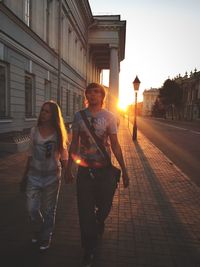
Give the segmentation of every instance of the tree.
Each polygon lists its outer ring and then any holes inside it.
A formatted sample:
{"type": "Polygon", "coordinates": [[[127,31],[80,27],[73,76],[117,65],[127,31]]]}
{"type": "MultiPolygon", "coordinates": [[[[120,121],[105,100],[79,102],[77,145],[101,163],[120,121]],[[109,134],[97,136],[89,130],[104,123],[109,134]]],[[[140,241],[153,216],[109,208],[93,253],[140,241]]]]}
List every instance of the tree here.
{"type": "Polygon", "coordinates": [[[170,109],[171,109],[172,120],[174,117],[174,108],[177,110],[179,110],[181,106],[182,102],[182,89],[179,85],[179,84],[174,81],[167,79],[164,83],[162,88],[160,90],[160,98],[165,107],[165,109],[166,111],[170,109]]]}
{"type": "Polygon", "coordinates": [[[152,116],[157,117],[165,117],[165,109],[162,103],[163,102],[161,102],[159,97],[158,96],[152,108],[152,116]]]}

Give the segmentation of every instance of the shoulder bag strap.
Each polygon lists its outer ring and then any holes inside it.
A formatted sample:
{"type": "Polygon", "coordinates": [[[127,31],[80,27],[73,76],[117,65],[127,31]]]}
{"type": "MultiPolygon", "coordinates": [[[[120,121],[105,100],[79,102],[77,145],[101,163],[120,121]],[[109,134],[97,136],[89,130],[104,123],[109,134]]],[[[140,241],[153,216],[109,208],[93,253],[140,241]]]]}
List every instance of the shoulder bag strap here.
{"type": "Polygon", "coordinates": [[[99,138],[95,133],[94,130],[91,129],[91,126],[85,113],[84,110],[81,110],[80,113],[83,120],[91,135],[96,143],[98,148],[102,153],[104,156],[110,163],[111,165],[111,159],[106,150],[104,146],[101,142],[99,138]]]}

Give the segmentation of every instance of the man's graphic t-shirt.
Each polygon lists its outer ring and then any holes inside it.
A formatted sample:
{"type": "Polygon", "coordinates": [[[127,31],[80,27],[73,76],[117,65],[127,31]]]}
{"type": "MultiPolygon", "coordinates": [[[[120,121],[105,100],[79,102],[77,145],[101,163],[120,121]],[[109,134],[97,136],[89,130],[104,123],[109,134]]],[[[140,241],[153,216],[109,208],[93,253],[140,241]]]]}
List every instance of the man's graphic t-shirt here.
{"type": "MultiPolygon", "coordinates": [[[[75,115],[73,123],[73,131],[78,131],[80,138],[80,149],[78,157],[80,158],[79,162],[85,162],[89,165],[91,161],[100,164],[105,165],[105,159],[104,157],[97,147],[96,143],[89,132],[79,112],[78,111],[75,115]]],[[[88,109],[83,110],[85,111],[86,115],[91,127],[99,138],[109,154],[111,154],[110,149],[109,138],[108,138],[110,134],[117,134],[117,128],[116,117],[110,112],[104,109],[98,112],[93,116],[88,109]]]]}

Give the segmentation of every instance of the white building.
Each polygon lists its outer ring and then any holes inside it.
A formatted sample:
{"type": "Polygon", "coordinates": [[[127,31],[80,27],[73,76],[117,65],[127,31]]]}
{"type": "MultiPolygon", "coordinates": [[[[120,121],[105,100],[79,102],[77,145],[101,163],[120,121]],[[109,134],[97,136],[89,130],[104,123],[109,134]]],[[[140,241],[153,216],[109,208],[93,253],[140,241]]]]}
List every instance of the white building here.
{"type": "Polygon", "coordinates": [[[66,123],[71,121],[75,112],[83,106],[84,90],[89,82],[100,82],[101,73],[103,69],[109,69],[110,73],[109,94],[114,96],[109,98],[109,107],[113,109],[113,99],[118,96],[118,90],[120,61],[124,60],[125,43],[126,21],[121,21],[119,15],[107,16],[93,16],[88,0],[1,0],[0,3],[0,150],[12,150],[7,144],[14,142],[21,137],[35,124],[41,106],[44,101],[50,99],[56,100],[60,104],[64,118],[66,123]]]}
{"type": "Polygon", "coordinates": [[[143,109],[142,114],[145,116],[151,116],[152,114],[152,108],[155,103],[156,100],[159,94],[159,89],[156,89],[152,88],[148,90],[145,90],[143,93],[143,109]]]}

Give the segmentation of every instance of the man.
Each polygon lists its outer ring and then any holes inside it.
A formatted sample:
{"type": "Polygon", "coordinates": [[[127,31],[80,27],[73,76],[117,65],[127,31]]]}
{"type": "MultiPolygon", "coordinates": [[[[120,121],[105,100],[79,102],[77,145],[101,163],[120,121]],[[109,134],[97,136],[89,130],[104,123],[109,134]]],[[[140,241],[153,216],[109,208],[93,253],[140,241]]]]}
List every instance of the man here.
{"type": "MultiPolygon", "coordinates": [[[[97,241],[98,235],[102,234],[104,230],[104,222],[110,211],[114,194],[113,183],[107,172],[109,163],[99,149],[95,141],[92,137],[84,121],[81,116],[80,112],[77,112],[74,118],[72,130],[72,140],[69,153],[69,157],[66,175],[65,179],[67,183],[72,182],[73,176],[71,171],[72,167],[72,162],[75,161],[79,166],[77,176],[77,196],[82,245],[85,251],[83,259],[83,266],[87,267],[91,266],[97,241]]],[[[90,83],[85,90],[85,95],[87,102],[87,107],[84,111],[90,124],[90,126],[101,141],[109,155],[111,155],[109,140],[110,142],[112,151],[114,154],[122,170],[122,174],[123,184],[125,188],[129,186],[129,181],[120,145],[118,141],[117,132],[117,123],[116,116],[102,107],[105,96],[105,90],[103,86],[97,83],[90,83]]]]}

